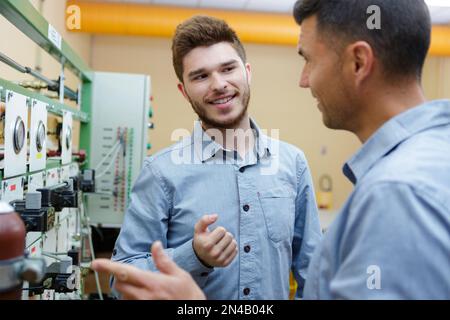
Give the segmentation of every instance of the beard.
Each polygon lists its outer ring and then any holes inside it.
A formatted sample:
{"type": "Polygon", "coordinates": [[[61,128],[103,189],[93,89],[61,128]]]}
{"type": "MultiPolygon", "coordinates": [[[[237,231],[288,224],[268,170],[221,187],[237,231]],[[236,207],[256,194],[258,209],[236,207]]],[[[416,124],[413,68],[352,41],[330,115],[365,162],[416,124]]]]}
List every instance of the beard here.
{"type": "Polygon", "coordinates": [[[354,128],[358,121],[360,108],[357,107],[357,103],[354,99],[354,93],[353,95],[346,85],[342,85],[346,82],[343,79],[335,92],[339,92],[339,94],[334,95],[332,100],[328,99],[325,103],[323,100],[321,105],[322,111],[322,119],[325,126],[330,129],[337,130],[345,130],[354,132],[354,128]]]}
{"type": "Polygon", "coordinates": [[[248,85],[247,87],[242,93],[242,99],[241,97],[243,107],[239,114],[233,118],[225,121],[219,121],[209,116],[207,111],[205,109],[201,104],[194,101],[189,97],[189,101],[193,109],[198,116],[201,121],[207,126],[211,128],[225,129],[232,128],[236,127],[242,120],[246,114],[248,107],[250,99],[250,90],[248,85]]]}

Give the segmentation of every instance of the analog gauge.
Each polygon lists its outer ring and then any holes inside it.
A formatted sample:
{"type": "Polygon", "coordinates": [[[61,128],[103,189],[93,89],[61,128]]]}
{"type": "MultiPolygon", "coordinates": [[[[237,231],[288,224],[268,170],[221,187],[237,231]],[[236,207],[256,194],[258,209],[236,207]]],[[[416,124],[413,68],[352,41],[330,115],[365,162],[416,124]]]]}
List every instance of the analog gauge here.
{"type": "Polygon", "coordinates": [[[46,136],[46,129],[44,123],[41,121],[39,121],[36,134],[36,147],[38,152],[41,152],[43,148],[45,142],[46,136]]]}
{"type": "Polygon", "coordinates": [[[66,145],[66,149],[69,149],[70,147],[70,146],[72,139],[72,131],[71,127],[67,127],[66,134],[66,140],[65,138],[66,145]]]}
{"type": "Polygon", "coordinates": [[[13,144],[14,150],[16,154],[19,154],[23,147],[25,142],[25,125],[21,117],[17,117],[13,130],[13,144]]]}

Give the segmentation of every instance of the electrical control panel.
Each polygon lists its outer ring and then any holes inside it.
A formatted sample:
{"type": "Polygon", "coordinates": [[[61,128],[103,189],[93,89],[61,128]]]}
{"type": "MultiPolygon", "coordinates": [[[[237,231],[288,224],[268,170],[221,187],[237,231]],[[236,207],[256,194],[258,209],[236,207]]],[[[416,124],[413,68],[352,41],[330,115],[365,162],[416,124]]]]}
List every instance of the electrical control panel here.
{"type": "MultiPolygon", "coordinates": [[[[41,70],[25,66],[2,53],[0,61],[19,72],[35,78],[33,82],[20,79],[4,79],[0,76],[0,200],[6,209],[15,211],[21,219],[7,211],[26,232],[18,238],[25,242],[23,260],[34,258],[39,260],[42,275],[30,278],[22,277],[28,269],[15,268],[20,271],[13,280],[22,283],[22,299],[39,300],[85,299],[83,279],[88,272],[83,264],[93,259],[95,249],[92,244],[91,225],[120,227],[127,207],[132,186],[138,175],[147,152],[147,130],[154,126],[148,122],[150,103],[150,77],[146,75],[95,72],[89,69],[61,37],[56,44],[53,38],[48,39],[29,30],[52,30],[52,36],[59,35],[33,7],[29,1],[19,1],[5,0],[0,2],[0,13],[60,63],[60,73],[56,75],[44,75],[41,70]],[[78,79],[77,89],[71,88],[66,81],[65,69],[70,70],[78,79]]],[[[14,257],[0,258],[0,286],[5,285],[4,266],[14,257]]],[[[13,289],[20,293],[20,286],[15,285],[13,289]]]]}
{"type": "Polygon", "coordinates": [[[24,184],[25,178],[23,177],[16,177],[18,178],[13,178],[5,180],[2,181],[1,186],[1,193],[0,191],[1,198],[0,200],[4,202],[9,202],[13,200],[19,199],[23,199],[24,191],[24,184]]]}
{"type": "Polygon", "coordinates": [[[26,173],[27,151],[28,106],[29,106],[32,100],[25,96],[9,90],[5,90],[5,109],[4,132],[4,177],[11,177],[26,173]]]}
{"type": "Polygon", "coordinates": [[[90,159],[89,168],[96,168],[96,193],[88,196],[87,203],[87,210],[91,223],[111,227],[120,227],[122,223],[124,214],[127,207],[132,185],[140,172],[146,153],[148,116],[150,104],[150,77],[143,75],[96,72],[94,76],[93,95],[92,125],[90,140],[95,149],[90,150],[90,159]]]}

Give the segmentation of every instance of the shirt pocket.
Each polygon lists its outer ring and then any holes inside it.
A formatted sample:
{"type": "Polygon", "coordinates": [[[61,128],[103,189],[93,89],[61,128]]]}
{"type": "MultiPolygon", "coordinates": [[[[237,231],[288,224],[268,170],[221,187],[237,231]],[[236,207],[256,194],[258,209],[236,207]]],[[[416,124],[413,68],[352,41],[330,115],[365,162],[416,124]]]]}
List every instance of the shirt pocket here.
{"type": "Polygon", "coordinates": [[[262,209],[269,238],[275,243],[292,238],[294,226],[295,206],[295,194],[287,188],[281,187],[271,189],[258,192],[259,199],[262,209]]]}

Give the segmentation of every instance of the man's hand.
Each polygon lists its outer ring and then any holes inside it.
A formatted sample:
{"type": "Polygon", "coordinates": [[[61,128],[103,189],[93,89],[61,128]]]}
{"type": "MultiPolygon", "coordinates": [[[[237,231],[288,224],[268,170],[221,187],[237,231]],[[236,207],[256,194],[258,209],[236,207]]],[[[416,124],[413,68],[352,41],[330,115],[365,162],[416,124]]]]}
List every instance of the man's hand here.
{"type": "Polygon", "coordinates": [[[215,214],[213,215],[205,215],[196,223],[194,233],[193,245],[195,253],[202,263],[210,267],[225,267],[229,265],[238,253],[237,243],[232,234],[222,227],[218,227],[210,233],[208,226],[217,221],[219,215],[215,214]]]}
{"type": "Polygon", "coordinates": [[[114,274],[115,279],[115,288],[122,294],[122,298],[128,300],[202,300],[206,299],[204,294],[192,278],[190,274],[178,267],[165,253],[159,241],[154,243],[151,250],[153,260],[160,273],[156,273],[149,271],[144,271],[129,265],[121,263],[113,262],[107,259],[97,259],[92,262],[91,268],[99,272],[114,274]]]}

